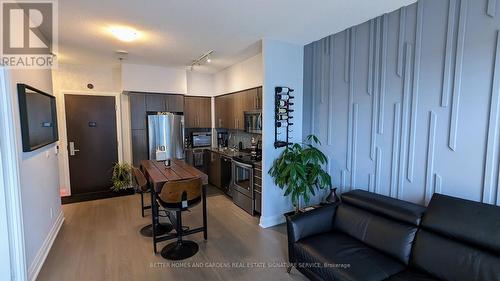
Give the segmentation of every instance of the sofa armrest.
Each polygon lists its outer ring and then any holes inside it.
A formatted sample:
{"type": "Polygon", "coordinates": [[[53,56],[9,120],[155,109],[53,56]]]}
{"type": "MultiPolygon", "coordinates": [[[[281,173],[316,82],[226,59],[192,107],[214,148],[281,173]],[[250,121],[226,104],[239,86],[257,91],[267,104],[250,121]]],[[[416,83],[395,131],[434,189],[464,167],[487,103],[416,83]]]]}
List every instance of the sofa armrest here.
{"type": "Polygon", "coordinates": [[[288,244],[294,243],[303,238],[317,234],[328,232],[332,230],[334,217],[338,204],[331,204],[309,211],[302,213],[291,215],[286,217],[287,224],[288,244]]]}

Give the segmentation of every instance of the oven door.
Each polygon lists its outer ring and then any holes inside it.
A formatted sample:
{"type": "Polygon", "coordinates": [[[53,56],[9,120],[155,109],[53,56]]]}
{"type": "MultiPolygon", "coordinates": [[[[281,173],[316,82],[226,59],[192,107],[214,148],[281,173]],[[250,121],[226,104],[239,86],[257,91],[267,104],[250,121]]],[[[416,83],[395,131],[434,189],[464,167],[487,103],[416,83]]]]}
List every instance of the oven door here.
{"type": "Polygon", "coordinates": [[[239,192],[253,200],[253,166],[248,164],[238,162],[233,160],[232,163],[232,186],[234,190],[239,192]]]}

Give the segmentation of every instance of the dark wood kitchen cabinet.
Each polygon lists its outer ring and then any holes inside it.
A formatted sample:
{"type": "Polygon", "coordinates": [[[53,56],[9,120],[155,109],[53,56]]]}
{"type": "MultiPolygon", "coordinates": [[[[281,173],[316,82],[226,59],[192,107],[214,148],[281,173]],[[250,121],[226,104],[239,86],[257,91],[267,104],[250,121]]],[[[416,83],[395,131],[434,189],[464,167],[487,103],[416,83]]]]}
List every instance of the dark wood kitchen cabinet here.
{"type": "Polygon", "coordinates": [[[179,112],[183,112],[184,106],[184,98],[182,95],[166,94],[146,94],[146,107],[147,111],[156,111],[179,112]]]}
{"type": "Polygon", "coordinates": [[[237,130],[244,130],[244,111],[262,110],[262,87],[258,87],[230,94],[215,97],[215,128],[221,128],[237,130]]]}
{"type": "Polygon", "coordinates": [[[182,95],[164,95],[165,109],[165,111],[172,112],[184,112],[184,96],[182,95]]]}
{"type": "Polygon", "coordinates": [[[148,131],[144,129],[142,130],[133,130],[131,131],[132,137],[132,152],[133,164],[135,167],[139,167],[140,163],[140,161],[145,159],[149,159],[148,154],[147,132],[148,131]]]}
{"type": "Polygon", "coordinates": [[[131,129],[134,130],[142,130],[146,129],[146,98],[144,94],[130,94],[130,107],[131,129]]]}
{"type": "Polygon", "coordinates": [[[128,94],[129,98],[132,137],[132,161],[134,165],[139,165],[141,160],[148,159],[147,126],[147,112],[161,111],[178,112],[183,112],[184,108],[184,96],[175,94],[165,94],[147,93],[133,92],[128,94]]]}
{"type": "Polygon", "coordinates": [[[212,128],[211,119],[211,97],[199,97],[187,96],[184,100],[184,106],[185,128],[212,128]]]}
{"type": "Polygon", "coordinates": [[[158,94],[146,94],[146,110],[149,111],[166,111],[165,103],[165,99],[164,95],[158,94]]]}
{"type": "Polygon", "coordinates": [[[208,165],[208,171],[209,183],[215,186],[220,188],[221,186],[221,159],[219,154],[214,152],[210,152],[210,157],[208,165]]]}

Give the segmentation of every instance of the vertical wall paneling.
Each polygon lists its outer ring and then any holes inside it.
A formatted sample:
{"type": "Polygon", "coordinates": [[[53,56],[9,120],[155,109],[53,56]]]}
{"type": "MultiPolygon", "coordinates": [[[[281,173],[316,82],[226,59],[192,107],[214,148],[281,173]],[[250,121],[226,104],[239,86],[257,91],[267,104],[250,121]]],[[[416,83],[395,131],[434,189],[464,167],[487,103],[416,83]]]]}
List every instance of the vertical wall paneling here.
{"type": "Polygon", "coordinates": [[[419,0],[413,4],[312,43],[305,48],[304,79],[308,103],[304,105],[304,119],[325,142],[324,151],[331,163],[328,167],[340,191],[361,188],[421,204],[427,203],[435,192],[500,205],[500,17],[496,17],[497,0],[419,0]]]}
{"type": "Polygon", "coordinates": [[[402,78],[403,68],[403,62],[405,34],[406,28],[406,7],[404,7],[399,10],[399,27],[398,42],[398,46],[397,67],[397,75],[402,78]]]}
{"type": "Polygon", "coordinates": [[[435,173],[434,185],[435,183],[434,191],[437,193],[442,193],[442,179],[440,175],[436,174],[435,173]]]}
{"type": "Polygon", "coordinates": [[[456,0],[449,0],[448,16],[447,29],[446,40],[444,68],[443,79],[441,102],[441,107],[447,107],[449,102],[449,98],[451,89],[452,67],[453,42],[455,30],[455,18],[456,0]]]}
{"type": "Polygon", "coordinates": [[[380,44],[380,18],[375,19],[375,45],[374,52],[375,50],[374,63],[374,83],[372,98],[372,109],[371,132],[371,141],[370,156],[372,160],[375,160],[376,140],[377,125],[378,113],[378,104],[379,82],[378,84],[380,52],[379,50],[380,44]]]}
{"type": "Polygon", "coordinates": [[[350,28],[348,34],[349,36],[345,39],[350,42],[345,46],[349,48],[349,50],[345,55],[349,54],[349,62],[348,67],[349,71],[348,76],[349,76],[348,95],[348,123],[347,146],[346,163],[346,167],[347,171],[351,172],[352,160],[352,137],[353,133],[352,122],[353,124],[352,117],[352,106],[354,98],[354,68],[355,46],[355,28],[350,28]]]}
{"type": "Polygon", "coordinates": [[[405,175],[404,174],[405,169],[405,165],[408,130],[408,121],[409,101],[411,67],[412,49],[412,45],[407,42],[405,50],[405,67],[403,75],[403,86],[402,109],[402,116],[400,152],[399,167],[399,182],[398,187],[397,198],[402,198],[404,190],[405,175]]]}
{"type": "Polygon", "coordinates": [[[415,44],[414,61],[412,99],[411,119],[410,134],[410,139],[409,146],[407,179],[411,182],[413,181],[414,168],[415,160],[415,150],[416,140],[418,111],[419,93],[420,72],[422,41],[423,25],[424,1],[418,1],[417,4],[417,18],[416,27],[415,44]]]}
{"type": "Polygon", "coordinates": [[[376,147],[376,158],[375,175],[376,179],[375,180],[375,190],[373,190],[377,193],[380,193],[381,176],[382,166],[382,151],[380,147],[376,147]]]}
{"type": "Polygon", "coordinates": [[[328,79],[329,75],[328,74],[330,66],[329,65],[329,61],[326,59],[329,57],[327,43],[328,39],[322,39],[321,50],[322,57],[320,62],[321,68],[321,77],[320,84],[321,82],[320,100],[321,104],[325,104],[325,97],[327,92],[328,86],[330,79],[328,79]]]}
{"type": "Polygon", "coordinates": [[[485,164],[483,189],[482,202],[487,203],[494,203],[496,180],[496,172],[498,160],[497,158],[498,150],[498,128],[499,124],[500,102],[500,42],[499,33],[497,30],[497,36],[494,68],[493,75],[493,81],[491,89],[491,99],[489,113],[488,129],[486,153],[485,164]]]}
{"type": "Polygon", "coordinates": [[[429,119],[428,142],[427,151],[426,172],[425,195],[425,201],[427,204],[430,200],[434,192],[434,188],[433,179],[434,175],[433,170],[434,170],[435,148],[436,126],[436,120],[437,118],[435,112],[429,111],[429,119]]]}
{"type": "Polygon", "coordinates": [[[385,14],[382,19],[383,19],[382,32],[381,66],[380,81],[379,107],[378,126],[378,133],[383,135],[384,127],[384,119],[385,105],[386,83],[387,59],[388,38],[389,20],[389,15],[385,14]]]}
{"type": "MultiPolygon", "coordinates": [[[[317,85],[319,79],[317,79],[318,72],[316,68],[317,68],[317,58],[320,54],[318,51],[318,44],[314,44],[313,46],[312,61],[312,80],[311,95],[312,103],[311,110],[312,112],[316,112],[316,93],[318,89],[317,85]]],[[[315,118],[315,114],[311,114],[311,121],[310,128],[311,134],[316,134],[315,118]]]]}
{"type": "Polygon", "coordinates": [[[345,50],[344,69],[344,81],[347,82],[349,81],[349,62],[350,52],[349,54],[350,48],[349,49],[350,40],[349,40],[351,33],[351,29],[346,29],[345,34],[345,50]]]}
{"type": "Polygon", "coordinates": [[[486,14],[491,17],[495,17],[496,13],[496,4],[497,0],[488,0],[487,7],[487,9],[486,14]]]}
{"type": "Polygon", "coordinates": [[[329,78],[330,82],[328,92],[328,121],[327,132],[328,130],[327,142],[329,146],[333,146],[333,140],[334,122],[333,118],[334,114],[334,95],[333,91],[334,85],[333,86],[334,80],[334,62],[335,64],[334,54],[335,42],[333,36],[331,36],[328,38],[330,42],[329,46],[330,48],[329,52],[330,56],[330,76],[329,78]]]}
{"type": "Polygon", "coordinates": [[[458,126],[460,98],[461,92],[463,59],[465,42],[467,16],[468,4],[468,0],[461,0],[460,5],[460,10],[457,42],[455,64],[454,82],[453,87],[452,104],[450,124],[449,139],[449,148],[454,151],[456,150],[456,145],[458,126]]]}
{"type": "Polygon", "coordinates": [[[347,171],[343,170],[341,170],[341,190],[342,192],[347,191],[346,180],[347,175],[347,171]]]}
{"type": "Polygon", "coordinates": [[[369,46],[368,71],[368,76],[367,91],[369,95],[373,95],[373,82],[374,76],[373,78],[374,58],[374,47],[375,27],[375,21],[372,19],[369,24],[369,46]]]}
{"type": "Polygon", "coordinates": [[[369,180],[368,178],[369,185],[368,183],[368,191],[373,192],[375,192],[374,183],[374,176],[371,172],[368,176],[369,180]]]}
{"type": "Polygon", "coordinates": [[[390,197],[397,197],[398,175],[398,163],[399,149],[400,129],[401,107],[401,103],[395,103],[394,106],[393,134],[392,147],[392,152],[391,175],[391,180],[390,197]]]}
{"type": "Polygon", "coordinates": [[[353,125],[352,134],[353,132],[352,143],[353,141],[352,147],[351,178],[351,186],[352,188],[356,188],[356,180],[357,156],[357,149],[358,127],[358,109],[359,107],[357,103],[353,103],[353,125]]]}

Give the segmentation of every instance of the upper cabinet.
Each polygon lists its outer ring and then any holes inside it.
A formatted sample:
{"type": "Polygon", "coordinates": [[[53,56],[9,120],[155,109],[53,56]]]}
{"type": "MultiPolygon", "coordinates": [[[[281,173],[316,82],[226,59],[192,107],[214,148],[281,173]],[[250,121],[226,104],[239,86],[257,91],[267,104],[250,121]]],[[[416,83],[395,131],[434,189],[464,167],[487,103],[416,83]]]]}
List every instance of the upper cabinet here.
{"type": "Polygon", "coordinates": [[[182,95],[165,95],[164,99],[165,105],[165,111],[172,112],[184,112],[184,96],[182,95]]]}
{"type": "Polygon", "coordinates": [[[197,97],[189,96],[184,98],[184,106],[185,128],[212,128],[211,119],[211,97],[197,97]]]}
{"type": "Polygon", "coordinates": [[[221,128],[239,130],[244,130],[244,111],[262,110],[262,87],[257,88],[255,88],[221,96],[215,97],[215,128],[221,128]]]}
{"type": "Polygon", "coordinates": [[[165,102],[165,96],[161,94],[146,94],[146,110],[149,111],[166,111],[165,102]]]}

